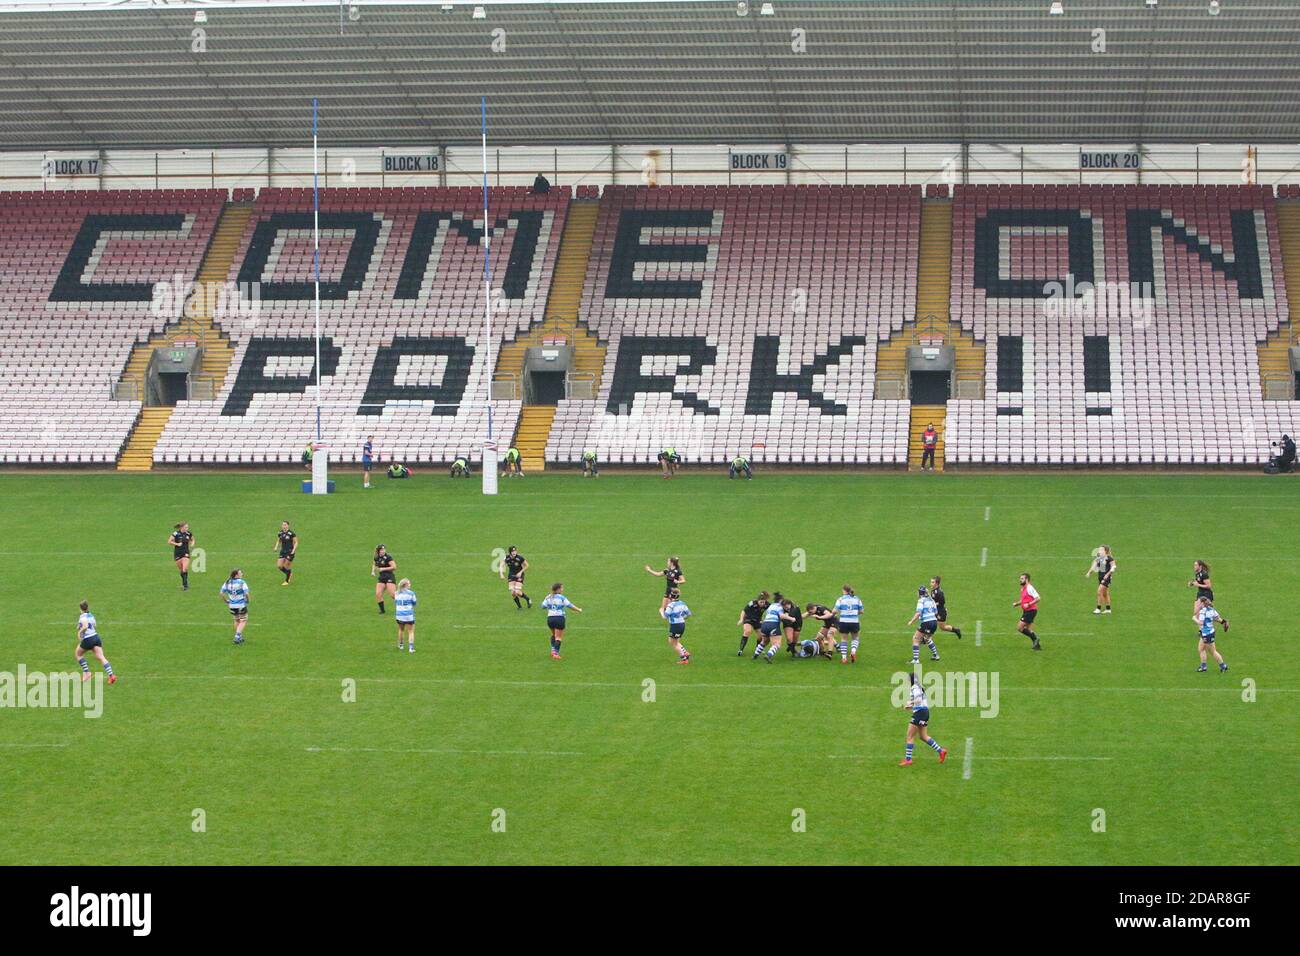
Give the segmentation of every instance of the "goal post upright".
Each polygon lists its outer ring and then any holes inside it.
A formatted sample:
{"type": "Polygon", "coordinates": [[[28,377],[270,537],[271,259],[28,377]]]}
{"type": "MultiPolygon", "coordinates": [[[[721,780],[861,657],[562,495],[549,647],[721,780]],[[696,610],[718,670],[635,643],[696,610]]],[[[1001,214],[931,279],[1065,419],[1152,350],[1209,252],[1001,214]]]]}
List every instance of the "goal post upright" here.
{"type": "Polygon", "coordinates": [[[492,400],[492,378],[494,370],[494,352],[492,335],[491,294],[491,226],[489,202],[486,108],[486,95],[481,96],[481,128],[484,224],[483,240],[484,256],[484,341],[486,357],[484,369],[484,399],[486,411],[486,433],[482,446],[482,494],[495,496],[498,492],[497,447],[494,431],[492,400]]]}
{"type": "Polygon", "coordinates": [[[315,376],[315,434],[311,464],[311,494],[329,494],[328,466],[329,448],[323,441],[322,426],[322,411],[320,284],[319,244],[320,240],[319,213],[318,140],[318,100],[313,96],[311,129],[312,137],[313,180],[313,245],[315,376]]]}

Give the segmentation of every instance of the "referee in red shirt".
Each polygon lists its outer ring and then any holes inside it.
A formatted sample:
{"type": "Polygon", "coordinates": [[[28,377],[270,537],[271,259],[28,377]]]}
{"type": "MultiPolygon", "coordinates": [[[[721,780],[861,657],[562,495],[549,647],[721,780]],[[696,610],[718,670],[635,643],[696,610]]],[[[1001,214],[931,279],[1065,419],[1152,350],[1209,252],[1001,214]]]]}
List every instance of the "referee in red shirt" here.
{"type": "Polygon", "coordinates": [[[1037,613],[1040,596],[1032,584],[1028,573],[1022,573],[1019,578],[1020,588],[1020,598],[1012,605],[1021,609],[1021,618],[1017,625],[1018,631],[1031,639],[1032,650],[1038,651],[1042,649],[1038,636],[1032,628],[1037,613]]]}

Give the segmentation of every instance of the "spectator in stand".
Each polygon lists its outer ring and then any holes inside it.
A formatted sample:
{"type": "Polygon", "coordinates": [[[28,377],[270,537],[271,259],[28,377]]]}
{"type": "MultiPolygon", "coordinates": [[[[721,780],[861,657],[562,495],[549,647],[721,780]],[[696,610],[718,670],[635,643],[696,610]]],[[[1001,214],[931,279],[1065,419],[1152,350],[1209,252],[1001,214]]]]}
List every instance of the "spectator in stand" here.
{"type": "Polygon", "coordinates": [[[532,192],[539,195],[549,194],[550,184],[546,177],[542,174],[538,173],[534,181],[532,192]]]}
{"type": "Polygon", "coordinates": [[[933,471],[935,466],[935,457],[938,436],[933,423],[929,423],[922,435],[923,451],[921,463],[921,470],[928,470],[933,471]]]}

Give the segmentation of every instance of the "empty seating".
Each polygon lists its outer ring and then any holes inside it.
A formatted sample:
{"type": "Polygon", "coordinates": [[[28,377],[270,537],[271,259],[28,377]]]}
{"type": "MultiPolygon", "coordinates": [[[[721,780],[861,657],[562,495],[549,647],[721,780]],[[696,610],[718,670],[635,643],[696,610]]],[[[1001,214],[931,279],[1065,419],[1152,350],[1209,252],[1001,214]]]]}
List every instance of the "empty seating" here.
{"type": "Polygon", "coordinates": [[[1263,401],[1256,345],[1285,320],[1287,309],[1273,197],[1269,188],[1204,186],[959,186],[954,203],[951,315],[988,345],[986,399],[948,403],[947,461],[958,464],[1228,464],[1266,461],[1269,439],[1297,427],[1296,403],[1263,401]]]}
{"type": "Polygon", "coordinates": [[[609,462],[652,463],[661,448],[670,444],[689,460],[721,462],[740,452],[757,461],[840,464],[904,463],[907,456],[908,404],[873,400],[876,345],[914,314],[921,193],[910,187],[673,186],[652,188],[608,186],[603,194],[581,314],[587,325],[609,346],[598,398],[560,402],[546,452],[549,461],[574,461],[590,446],[609,462]]]}
{"type": "Polygon", "coordinates": [[[110,396],[134,345],[178,318],[183,297],[154,297],[156,283],[188,283],[195,275],[225,197],[224,190],[143,191],[102,192],[0,192],[0,462],[11,464],[98,464],[114,462],[141,407],[140,401],[113,401],[110,396]]]}
{"type": "MultiPolygon", "coordinates": [[[[362,442],[370,434],[383,457],[417,462],[449,460],[462,453],[479,459],[478,446],[487,431],[487,390],[498,346],[541,320],[569,200],[567,188],[539,196],[520,188],[490,189],[491,225],[484,230],[482,191],[474,188],[322,189],[320,227],[322,430],[335,460],[358,461],[362,442]],[[484,260],[489,251],[492,262],[492,348],[484,339],[484,260]]],[[[241,291],[240,313],[216,318],[237,349],[231,371],[216,402],[181,402],[154,450],[156,462],[282,462],[295,460],[315,431],[315,275],[311,189],[262,189],[228,277],[241,291]]],[[[494,436],[508,443],[518,416],[519,402],[493,402],[494,436]]]]}

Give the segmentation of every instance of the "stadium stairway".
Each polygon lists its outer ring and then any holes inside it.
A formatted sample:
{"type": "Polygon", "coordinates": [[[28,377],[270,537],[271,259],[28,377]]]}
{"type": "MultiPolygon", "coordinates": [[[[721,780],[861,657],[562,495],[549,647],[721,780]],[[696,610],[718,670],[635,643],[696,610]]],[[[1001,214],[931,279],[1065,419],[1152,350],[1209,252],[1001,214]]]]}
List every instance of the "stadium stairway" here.
{"type": "Polygon", "coordinates": [[[150,471],[153,463],[153,451],[173,411],[171,406],[142,407],[117,463],[117,470],[136,472],[150,471]]]}
{"type": "Polygon", "coordinates": [[[546,447],[556,410],[556,406],[542,405],[527,405],[522,407],[515,434],[514,445],[521,453],[521,464],[525,473],[543,471],[546,447]]]}
{"type": "Polygon", "coordinates": [[[927,425],[933,423],[938,434],[934,468],[936,472],[942,472],[944,468],[944,440],[946,412],[946,405],[913,405],[910,410],[908,465],[908,471],[920,471],[923,450],[922,436],[927,425]]]}
{"type": "MultiPolygon", "coordinates": [[[[1289,319],[1257,345],[1263,398],[1287,400],[1294,398],[1294,379],[1290,364],[1289,349],[1297,343],[1297,333],[1300,329],[1300,295],[1293,292],[1288,295],[1289,319]]],[[[1278,227],[1285,284],[1288,290],[1300,290],[1300,200],[1279,200],[1276,206],[1278,227]]]]}
{"type": "MultiPolygon", "coordinates": [[[[497,365],[497,376],[512,375],[521,378],[528,348],[560,340],[573,347],[572,377],[591,382],[591,396],[598,394],[606,350],[596,335],[580,324],[580,306],[595,233],[599,204],[598,200],[574,200],[569,207],[542,323],[500,348],[497,365]]],[[[524,471],[544,471],[545,450],[555,413],[554,406],[526,405],[522,408],[513,443],[521,451],[524,471]]]]}
{"type": "MultiPolygon", "coordinates": [[[[130,385],[136,395],[143,396],[149,362],[155,350],[179,340],[192,340],[201,343],[203,353],[197,376],[210,384],[212,397],[220,393],[235,352],[226,335],[217,328],[212,312],[216,301],[215,295],[203,293],[204,288],[216,288],[227,281],[246,224],[253,211],[253,203],[227,203],[217,224],[196,278],[196,287],[191,294],[179,319],[135,346],[118,382],[130,385]]],[[[172,411],[172,407],[145,407],[137,421],[117,463],[118,471],[151,471],[153,450],[172,411]]]]}
{"type": "Polygon", "coordinates": [[[950,199],[925,199],[922,205],[916,305],[916,316],[886,342],[878,343],[876,365],[876,399],[899,399],[907,396],[907,348],[918,344],[939,342],[954,349],[953,398],[982,398],[985,376],[985,347],[950,317],[952,224],[952,204],[950,199]]]}

